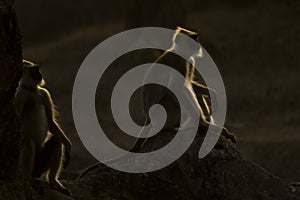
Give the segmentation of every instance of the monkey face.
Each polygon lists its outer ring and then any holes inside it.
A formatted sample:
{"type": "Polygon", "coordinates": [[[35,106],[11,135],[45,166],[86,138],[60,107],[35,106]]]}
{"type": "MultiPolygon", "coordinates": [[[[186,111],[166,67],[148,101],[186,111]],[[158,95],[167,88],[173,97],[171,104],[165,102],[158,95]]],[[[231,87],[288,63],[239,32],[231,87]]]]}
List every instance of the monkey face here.
{"type": "Polygon", "coordinates": [[[23,60],[23,65],[22,76],[21,81],[26,84],[31,86],[35,86],[40,84],[42,82],[43,78],[41,73],[40,72],[40,66],[37,65],[29,61],[23,60]]]}
{"type": "Polygon", "coordinates": [[[185,28],[178,26],[176,29],[177,32],[180,32],[187,35],[194,40],[198,42],[199,42],[199,35],[198,33],[191,30],[189,30],[185,28]]]}
{"type": "Polygon", "coordinates": [[[31,77],[34,81],[41,82],[42,80],[43,79],[41,74],[39,70],[39,66],[35,66],[35,67],[30,68],[29,72],[31,77]]]}

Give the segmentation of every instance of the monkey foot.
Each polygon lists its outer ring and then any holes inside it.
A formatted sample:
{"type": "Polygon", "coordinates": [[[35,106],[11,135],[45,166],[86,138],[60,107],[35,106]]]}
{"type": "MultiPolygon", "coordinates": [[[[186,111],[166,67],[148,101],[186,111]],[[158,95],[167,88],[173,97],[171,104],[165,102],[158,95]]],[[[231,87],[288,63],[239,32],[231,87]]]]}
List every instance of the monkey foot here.
{"type": "Polygon", "coordinates": [[[225,128],[223,128],[222,134],[233,143],[237,143],[237,139],[235,135],[231,133],[225,128]]]}
{"type": "Polygon", "coordinates": [[[72,194],[70,190],[71,189],[69,189],[58,183],[53,183],[55,184],[52,184],[53,189],[54,189],[68,196],[72,196],[72,194]]]}

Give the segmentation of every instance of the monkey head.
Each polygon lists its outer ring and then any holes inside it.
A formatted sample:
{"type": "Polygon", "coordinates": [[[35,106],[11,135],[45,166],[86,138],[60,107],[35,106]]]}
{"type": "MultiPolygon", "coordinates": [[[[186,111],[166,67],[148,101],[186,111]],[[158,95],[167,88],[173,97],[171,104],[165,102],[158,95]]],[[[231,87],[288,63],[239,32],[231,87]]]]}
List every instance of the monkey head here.
{"type": "Polygon", "coordinates": [[[191,30],[189,30],[185,28],[178,26],[175,31],[175,33],[173,36],[173,45],[178,46],[179,46],[182,48],[186,47],[187,48],[191,50],[196,52],[199,51],[200,47],[199,40],[199,35],[198,33],[191,30]],[[180,33],[184,34],[193,39],[197,43],[192,43],[187,40],[179,35],[179,33],[180,33]]]}
{"type": "Polygon", "coordinates": [[[23,66],[21,79],[21,83],[22,83],[28,86],[37,86],[43,83],[43,79],[42,75],[40,71],[40,66],[34,63],[27,60],[23,60],[23,66]]]}
{"type": "Polygon", "coordinates": [[[177,32],[180,32],[187,35],[196,41],[199,42],[199,34],[197,32],[190,30],[187,29],[179,26],[177,26],[176,29],[177,32]]]}

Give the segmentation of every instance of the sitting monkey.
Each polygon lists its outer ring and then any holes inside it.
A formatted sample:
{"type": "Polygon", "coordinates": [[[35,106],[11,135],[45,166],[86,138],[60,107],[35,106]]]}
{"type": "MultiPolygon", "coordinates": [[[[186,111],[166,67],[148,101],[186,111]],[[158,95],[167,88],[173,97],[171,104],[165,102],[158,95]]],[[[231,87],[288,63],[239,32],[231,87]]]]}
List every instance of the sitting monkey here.
{"type": "Polygon", "coordinates": [[[58,179],[61,173],[61,168],[67,166],[70,159],[71,147],[71,142],[61,129],[55,118],[55,111],[51,96],[48,90],[43,87],[44,83],[43,78],[39,70],[39,66],[29,61],[23,60],[23,65],[22,74],[16,94],[16,99],[17,111],[20,118],[23,143],[21,154],[21,162],[24,173],[28,178],[40,178],[45,174],[46,179],[53,187],[66,194],[69,195],[71,194],[69,189],[62,185],[58,179]]]}
{"type": "MultiPolygon", "coordinates": [[[[186,29],[178,26],[173,36],[172,47],[169,49],[163,52],[155,62],[171,66],[184,76],[186,80],[185,88],[189,91],[187,95],[194,103],[197,107],[193,111],[199,113],[200,117],[199,126],[208,128],[210,125],[218,127],[211,114],[216,111],[217,107],[212,107],[211,103],[211,99],[216,100],[217,96],[216,91],[203,85],[197,80],[200,75],[195,68],[195,59],[202,57],[203,52],[199,44],[197,47],[189,46],[195,53],[189,57],[188,62],[183,59],[179,59],[177,55],[173,54],[172,50],[177,47],[177,37],[179,33],[183,33],[199,43],[198,38],[198,33],[186,29]]],[[[142,97],[143,107],[146,119],[145,120],[145,124],[140,132],[140,136],[144,136],[138,138],[134,146],[130,151],[133,152],[139,152],[143,145],[148,140],[143,137],[147,136],[152,126],[145,128],[150,122],[149,116],[146,114],[151,106],[155,104],[170,105],[168,106],[174,107],[179,104],[175,101],[170,101],[170,99],[164,98],[168,95],[168,90],[159,90],[153,87],[147,90],[142,90],[142,97]]],[[[224,127],[222,127],[222,134],[233,143],[237,143],[236,137],[224,127]]],[[[170,120],[170,124],[165,124],[164,129],[180,128],[177,120],[170,120]]],[[[171,85],[178,81],[171,74],[165,78],[171,85]]],[[[150,75],[155,76],[154,72],[155,65],[154,65],[148,69],[145,79],[150,75]]],[[[171,118],[176,116],[176,109],[167,114],[171,118]]],[[[193,114],[187,113],[189,117],[193,114]]],[[[192,121],[193,119],[186,121],[192,121]]]]}

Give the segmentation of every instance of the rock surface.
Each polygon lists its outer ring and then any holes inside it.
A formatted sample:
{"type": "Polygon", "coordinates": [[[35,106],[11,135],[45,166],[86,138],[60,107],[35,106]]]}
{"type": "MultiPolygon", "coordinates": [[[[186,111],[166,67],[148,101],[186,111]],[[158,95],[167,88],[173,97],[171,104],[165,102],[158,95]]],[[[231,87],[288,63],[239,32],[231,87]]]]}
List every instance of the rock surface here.
{"type": "MultiPolygon", "coordinates": [[[[246,159],[236,150],[235,145],[229,140],[222,135],[218,143],[208,156],[203,159],[198,159],[198,153],[203,140],[202,134],[204,130],[200,129],[197,136],[189,150],[180,158],[169,166],[158,171],[140,174],[130,174],[117,171],[99,163],[98,167],[88,172],[70,185],[76,199],[128,199],[132,200],[137,199],[195,199],[214,200],[218,199],[231,200],[239,199],[248,200],[258,199],[271,200],[279,199],[277,200],[300,199],[299,193],[292,192],[288,183],[273,175],[254,163],[246,159]]],[[[166,132],[149,139],[143,147],[141,151],[147,151],[155,149],[171,137],[171,133],[166,132]]]]}

